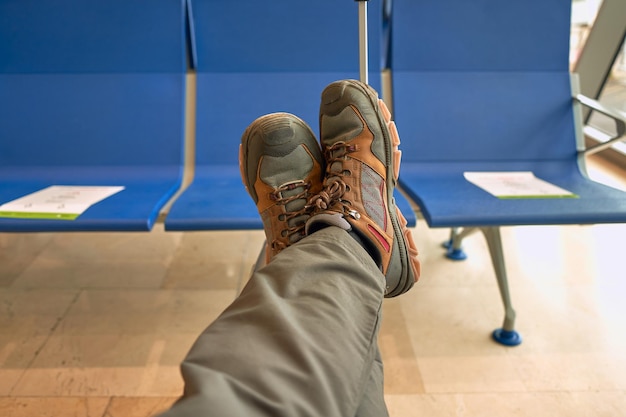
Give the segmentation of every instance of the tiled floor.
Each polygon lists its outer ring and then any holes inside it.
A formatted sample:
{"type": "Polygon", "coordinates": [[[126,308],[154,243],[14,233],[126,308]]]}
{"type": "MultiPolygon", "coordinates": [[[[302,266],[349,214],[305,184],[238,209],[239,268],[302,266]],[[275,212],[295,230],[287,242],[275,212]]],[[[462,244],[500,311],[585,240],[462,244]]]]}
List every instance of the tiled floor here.
{"type": "MultiPolygon", "coordinates": [[[[429,230],[422,220],[415,231],[423,263],[423,279],[409,294],[385,301],[380,341],[386,368],[386,396],[391,416],[590,416],[626,416],[626,258],[624,254],[625,225],[503,228],[513,300],[518,313],[517,326],[525,339],[522,345],[511,349],[494,344],[488,334],[502,322],[502,308],[484,240],[478,235],[467,238],[465,247],[471,257],[463,263],[445,260],[440,244],[447,236],[447,230],[429,230]]],[[[108,416],[145,417],[167,408],[182,391],[178,365],[196,337],[234,297],[247,277],[264,239],[261,232],[210,232],[166,233],[160,228],[150,233],[0,234],[0,417],[108,416]]],[[[597,177],[610,182],[612,177],[597,170],[597,177]]]]}

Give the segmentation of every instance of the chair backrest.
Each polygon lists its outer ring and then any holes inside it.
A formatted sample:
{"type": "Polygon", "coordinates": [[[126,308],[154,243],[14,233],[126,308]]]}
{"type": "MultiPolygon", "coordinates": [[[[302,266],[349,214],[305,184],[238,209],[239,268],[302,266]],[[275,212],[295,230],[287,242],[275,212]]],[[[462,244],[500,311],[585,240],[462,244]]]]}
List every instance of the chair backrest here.
{"type": "MultiPolygon", "coordinates": [[[[357,2],[349,0],[275,0],[263,2],[256,0],[192,0],[193,25],[197,50],[197,101],[196,158],[199,165],[236,164],[238,147],[241,135],[248,124],[263,114],[281,111],[293,113],[304,119],[316,132],[318,121],[319,98],[323,87],[340,78],[359,78],[359,35],[357,2]]],[[[369,58],[370,82],[376,88],[380,88],[381,55],[380,50],[380,33],[382,0],[369,1],[369,58]]]]}
{"type": "Polygon", "coordinates": [[[426,162],[564,160],[577,158],[569,72],[568,67],[571,0],[536,0],[514,1],[488,0],[393,0],[391,61],[395,118],[403,139],[403,161],[408,162],[426,162]]]}
{"type": "Polygon", "coordinates": [[[57,166],[111,166],[180,164],[182,160],[182,146],[184,111],[184,81],[186,66],[184,0],[56,0],[52,1],[24,0],[17,1],[1,0],[0,5],[0,167],[57,166]]]}

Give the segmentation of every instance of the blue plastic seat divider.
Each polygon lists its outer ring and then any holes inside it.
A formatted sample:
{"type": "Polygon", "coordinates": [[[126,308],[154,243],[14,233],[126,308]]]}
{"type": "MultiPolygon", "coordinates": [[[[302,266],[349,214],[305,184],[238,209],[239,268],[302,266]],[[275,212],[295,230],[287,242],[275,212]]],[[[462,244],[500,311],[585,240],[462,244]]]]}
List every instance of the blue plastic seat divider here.
{"type": "MultiPolygon", "coordinates": [[[[269,2],[250,0],[232,1],[192,0],[191,4],[197,62],[197,82],[195,168],[194,180],[172,206],[165,220],[165,230],[261,229],[263,225],[255,206],[242,184],[238,166],[238,150],[242,133],[257,117],[274,112],[288,112],[298,115],[317,132],[320,94],[326,85],[338,79],[359,78],[358,8],[354,1],[320,0],[316,1],[294,0],[277,0],[269,2]]],[[[381,79],[380,31],[382,20],[380,0],[369,1],[369,26],[370,42],[369,54],[370,84],[380,91],[381,79]]],[[[415,218],[406,200],[399,195],[398,203],[404,210],[410,223],[415,225],[415,218]]]]}
{"type": "Polygon", "coordinates": [[[522,340],[514,331],[515,314],[509,298],[499,227],[509,225],[580,224],[626,222],[626,193],[592,181],[585,175],[579,109],[568,68],[571,0],[529,0],[520,2],[487,0],[394,0],[392,15],[392,72],[394,108],[397,125],[403,137],[403,165],[400,177],[401,186],[420,208],[429,226],[453,228],[450,255],[458,255],[461,240],[475,227],[483,231],[489,244],[506,311],[503,329],[494,335],[503,343],[516,344],[522,340]],[[467,181],[463,173],[473,171],[531,171],[538,177],[577,194],[577,198],[500,199],[467,181]]]}
{"type": "Polygon", "coordinates": [[[91,185],[124,186],[124,190],[92,206],[74,221],[0,218],[0,231],[138,231],[151,229],[162,207],[181,185],[183,163],[186,60],[185,0],[104,0],[4,1],[0,2],[0,205],[51,185],[91,185]]]}

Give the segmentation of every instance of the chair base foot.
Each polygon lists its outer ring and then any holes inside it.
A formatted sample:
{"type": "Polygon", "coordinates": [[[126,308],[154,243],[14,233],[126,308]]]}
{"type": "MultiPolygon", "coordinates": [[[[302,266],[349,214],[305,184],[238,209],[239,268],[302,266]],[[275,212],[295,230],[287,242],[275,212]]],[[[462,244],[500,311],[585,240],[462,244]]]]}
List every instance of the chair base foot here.
{"type": "Polygon", "coordinates": [[[497,342],[503,345],[508,346],[516,346],[522,343],[522,337],[517,331],[513,330],[509,331],[499,328],[499,329],[494,330],[492,334],[492,338],[497,342]]]}
{"type": "Polygon", "coordinates": [[[461,248],[456,249],[450,248],[448,248],[448,249],[445,256],[449,259],[456,261],[462,261],[467,259],[467,255],[465,251],[461,248]]]}

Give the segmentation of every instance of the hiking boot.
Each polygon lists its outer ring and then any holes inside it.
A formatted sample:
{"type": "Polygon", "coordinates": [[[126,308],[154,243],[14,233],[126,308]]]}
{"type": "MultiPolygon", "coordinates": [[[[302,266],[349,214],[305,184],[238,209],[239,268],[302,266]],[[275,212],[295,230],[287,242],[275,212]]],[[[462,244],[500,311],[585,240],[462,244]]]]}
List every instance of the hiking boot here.
{"type": "Polygon", "coordinates": [[[308,200],[321,190],[324,162],[316,137],[308,125],[298,117],[287,113],[273,113],[258,118],[243,132],[239,155],[239,162],[243,183],[257,206],[263,222],[266,239],[266,263],[283,249],[300,240],[305,234],[305,223],[309,219],[311,209],[306,206],[308,200]]]}
{"type": "Polygon", "coordinates": [[[320,117],[320,139],[326,163],[326,169],[323,190],[309,201],[314,211],[306,227],[308,234],[330,225],[338,226],[350,232],[365,248],[379,266],[386,279],[386,297],[393,297],[408,291],[419,278],[420,264],[417,258],[418,253],[404,217],[396,206],[393,194],[399,173],[401,153],[398,149],[399,137],[389,110],[371,87],[357,80],[341,80],[333,83],[326,87],[321,96],[320,117]]]}

